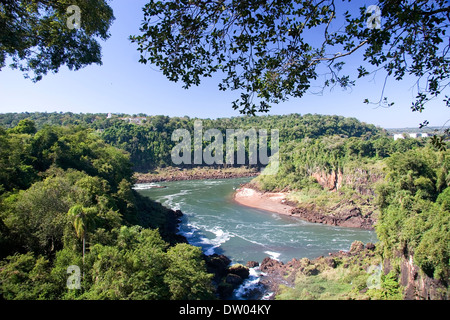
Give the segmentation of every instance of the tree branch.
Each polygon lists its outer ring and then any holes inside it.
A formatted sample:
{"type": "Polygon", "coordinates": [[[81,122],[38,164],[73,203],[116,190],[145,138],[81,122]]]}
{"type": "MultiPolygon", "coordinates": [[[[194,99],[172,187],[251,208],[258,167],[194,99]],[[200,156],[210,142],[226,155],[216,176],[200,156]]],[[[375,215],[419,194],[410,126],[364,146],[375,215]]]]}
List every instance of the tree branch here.
{"type": "Polygon", "coordinates": [[[428,11],[423,11],[420,13],[427,16],[432,15],[439,13],[445,12],[450,13],[450,7],[445,7],[447,8],[442,8],[435,10],[427,12],[428,11]]]}
{"type": "Polygon", "coordinates": [[[350,55],[356,51],[368,42],[368,39],[367,39],[363,41],[357,46],[351,50],[347,52],[343,53],[338,52],[332,57],[328,58],[324,57],[313,59],[312,60],[309,65],[308,67],[311,67],[315,62],[322,61],[332,61],[336,59],[350,55]]]}

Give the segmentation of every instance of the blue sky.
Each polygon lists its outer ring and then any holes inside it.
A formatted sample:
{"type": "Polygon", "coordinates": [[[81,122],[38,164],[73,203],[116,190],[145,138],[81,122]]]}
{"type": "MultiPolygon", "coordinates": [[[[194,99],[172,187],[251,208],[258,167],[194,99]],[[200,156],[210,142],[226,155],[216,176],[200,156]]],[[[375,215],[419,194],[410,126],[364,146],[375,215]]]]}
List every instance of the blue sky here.
{"type": "MultiPolygon", "coordinates": [[[[118,113],[178,116],[209,118],[240,116],[239,112],[231,109],[231,102],[239,97],[239,92],[222,92],[218,90],[219,77],[205,79],[200,86],[184,90],[181,83],[173,83],[166,79],[156,68],[138,63],[139,53],[136,48],[128,39],[130,35],[139,33],[139,28],[142,17],[142,8],[147,0],[115,0],[111,2],[116,19],[111,29],[111,38],[102,43],[103,66],[92,65],[75,72],[62,67],[58,73],[45,76],[41,82],[34,83],[24,78],[20,71],[4,68],[0,73],[0,113],[33,111],[88,113],[118,113]]],[[[314,89],[303,97],[290,100],[272,107],[270,114],[311,113],[348,116],[386,128],[401,127],[417,127],[423,120],[428,120],[431,126],[442,126],[450,117],[450,113],[440,98],[429,103],[423,113],[414,113],[409,109],[415,96],[414,79],[398,82],[392,79],[388,80],[384,95],[396,103],[388,109],[362,103],[364,99],[379,100],[384,79],[381,74],[374,79],[369,78],[359,79],[356,86],[351,90],[334,89],[325,91],[322,95],[313,94],[314,89]]],[[[353,62],[359,65],[355,55],[353,62]]]]}

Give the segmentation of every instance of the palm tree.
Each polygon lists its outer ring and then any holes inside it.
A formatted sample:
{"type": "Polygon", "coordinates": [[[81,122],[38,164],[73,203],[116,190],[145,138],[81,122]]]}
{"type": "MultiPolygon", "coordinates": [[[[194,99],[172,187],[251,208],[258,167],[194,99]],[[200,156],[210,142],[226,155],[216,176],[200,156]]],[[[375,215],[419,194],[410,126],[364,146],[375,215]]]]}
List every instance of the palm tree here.
{"type": "Polygon", "coordinates": [[[77,237],[82,240],[82,245],[83,263],[84,265],[85,250],[86,236],[86,232],[94,226],[97,210],[97,208],[93,207],[86,208],[80,205],[74,205],[69,209],[68,214],[72,219],[72,221],[77,237]]]}

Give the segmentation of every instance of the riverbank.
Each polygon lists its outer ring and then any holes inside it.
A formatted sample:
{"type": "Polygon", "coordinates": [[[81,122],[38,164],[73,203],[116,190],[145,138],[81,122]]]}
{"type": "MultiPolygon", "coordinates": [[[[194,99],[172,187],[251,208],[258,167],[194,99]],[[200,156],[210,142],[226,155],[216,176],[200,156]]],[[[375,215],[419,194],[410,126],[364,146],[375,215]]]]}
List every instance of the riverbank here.
{"type": "Polygon", "coordinates": [[[148,173],[140,173],[136,172],[134,176],[136,183],[150,183],[168,181],[200,180],[213,179],[228,179],[232,178],[255,177],[261,172],[256,168],[241,167],[237,168],[233,167],[223,168],[199,167],[187,169],[185,168],[167,167],[165,168],[160,168],[148,173]]]}
{"type": "MultiPolygon", "coordinates": [[[[188,239],[179,232],[184,214],[181,210],[174,210],[164,206],[160,203],[154,202],[136,194],[138,211],[143,213],[139,215],[139,223],[150,227],[157,228],[162,238],[172,246],[182,243],[189,243],[188,239]]],[[[249,277],[250,273],[249,268],[238,264],[232,264],[232,260],[223,254],[214,254],[210,255],[204,254],[202,255],[208,273],[212,274],[212,284],[215,288],[216,294],[219,299],[226,300],[232,297],[234,290],[238,289],[245,280],[249,277]]]]}
{"type": "MultiPolygon", "coordinates": [[[[277,271],[271,272],[268,263],[275,261],[286,264],[293,259],[307,258],[312,259],[322,255],[348,249],[353,241],[358,240],[369,242],[376,240],[363,230],[352,230],[336,228],[329,228],[318,225],[305,224],[299,220],[281,219],[273,214],[265,214],[256,210],[249,209],[231,201],[229,197],[238,188],[249,179],[242,178],[238,179],[225,179],[217,181],[177,181],[161,184],[167,188],[138,189],[140,193],[174,210],[180,220],[187,223],[178,224],[178,234],[184,236],[189,243],[202,248],[206,265],[209,272],[214,274],[214,285],[219,298],[226,299],[266,299],[272,297],[269,293],[276,292],[273,285],[279,279],[277,271]],[[230,261],[248,268],[238,267],[231,268],[230,261]],[[257,266],[263,266],[264,272],[257,266]]],[[[280,205],[284,193],[264,193],[269,201],[278,200],[280,205]]],[[[273,206],[272,211],[276,212],[281,209],[273,206]]],[[[288,202],[283,208],[290,209],[288,202]]],[[[175,228],[170,228],[173,232],[175,228]]]]}
{"type": "Polygon", "coordinates": [[[349,251],[330,252],[327,256],[321,256],[314,259],[303,258],[295,259],[285,263],[269,258],[264,259],[259,267],[262,272],[260,282],[265,290],[272,293],[271,299],[290,300],[354,300],[383,299],[382,290],[378,290],[381,281],[380,256],[377,254],[373,243],[364,244],[359,241],[354,241],[350,247],[349,251]]]}
{"type": "Polygon", "coordinates": [[[237,189],[234,195],[234,201],[239,204],[245,206],[259,209],[277,213],[285,215],[292,215],[295,207],[287,203],[286,194],[281,192],[277,193],[267,192],[262,192],[251,187],[247,184],[241,188],[237,189]]]}
{"type": "Polygon", "coordinates": [[[343,199],[336,205],[331,208],[319,208],[313,204],[303,205],[299,203],[289,200],[289,194],[285,192],[265,192],[260,190],[253,184],[249,183],[236,190],[233,198],[238,204],[246,206],[290,216],[296,217],[309,222],[326,224],[329,225],[373,230],[376,219],[375,214],[371,212],[364,214],[362,209],[351,199],[343,199]]]}

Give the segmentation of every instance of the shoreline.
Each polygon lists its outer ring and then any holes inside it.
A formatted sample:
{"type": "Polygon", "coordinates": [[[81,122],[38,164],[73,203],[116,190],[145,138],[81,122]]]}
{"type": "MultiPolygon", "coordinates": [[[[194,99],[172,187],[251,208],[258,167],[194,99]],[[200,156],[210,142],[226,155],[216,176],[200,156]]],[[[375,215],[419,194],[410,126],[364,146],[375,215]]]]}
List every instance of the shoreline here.
{"type": "Polygon", "coordinates": [[[284,193],[262,192],[253,188],[248,187],[245,185],[241,188],[237,189],[233,196],[233,201],[241,205],[284,215],[292,216],[293,212],[296,208],[287,203],[284,193]]]}
{"type": "MultiPolygon", "coordinates": [[[[285,263],[268,256],[261,261],[248,261],[245,265],[231,264],[232,260],[225,255],[216,253],[210,254],[203,253],[203,260],[205,261],[208,273],[213,274],[213,284],[219,299],[224,300],[239,296],[240,299],[249,300],[273,299],[281,293],[279,285],[295,286],[296,274],[303,274],[307,275],[319,273],[324,268],[336,268],[337,264],[334,260],[354,256],[353,243],[349,251],[329,252],[327,259],[322,256],[313,259],[297,258],[285,263]],[[252,270],[255,266],[261,273],[256,274],[252,270]],[[304,261],[309,261],[310,266],[305,269],[304,261]]],[[[289,216],[299,217],[294,203],[286,200],[286,193],[280,192],[262,192],[250,183],[241,186],[233,195],[233,200],[242,205],[289,216]]],[[[179,233],[179,228],[183,211],[167,208],[169,224],[167,232],[172,233],[175,243],[186,243],[190,244],[189,239],[179,233]]],[[[373,251],[372,244],[369,250],[373,251]]]]}
{"type": "Polygon", "coordinates": [[[141,173],[135,172],[134,177],[137,184],[148,183],[165,182],[178,181],[197,180],[220,179],[226,179],[250,177],[258,176],[261,173],[255,168],[220,168],[216,169],[206,168],[201,168],[185,169],[169,167],[153,173],[141,173]]]}
{"type": "Polygon", "coordinates": [[[337,210],[331,214],[324,214],[314,207],[309,208],[299,207],[294,203],[286,199],[287,194],[282,192],[275,193],[273,192],[264,192],[259,190],[254,186],[250,184],[245,184],[236,190],[233,196],[233,201],[241,205],[292,217],[296,217],[311,223],[320,223],[335,226],[364,229],[365,230],[374,230],[375,219],[370,216],[363,216],[359,207],[355,206],[346,208],[345,210],[337,210]]]}

